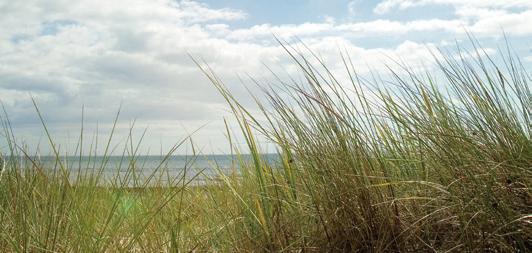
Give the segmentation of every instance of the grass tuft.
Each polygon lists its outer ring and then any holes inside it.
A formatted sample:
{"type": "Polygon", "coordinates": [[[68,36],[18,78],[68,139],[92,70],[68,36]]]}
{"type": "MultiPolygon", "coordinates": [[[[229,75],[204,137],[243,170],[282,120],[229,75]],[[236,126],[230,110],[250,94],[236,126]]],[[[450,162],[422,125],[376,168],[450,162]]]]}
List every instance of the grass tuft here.
{"type": "Polygon", "coordinates": [[[118,115],[106,145],[103,158],[94,156],[82,159],[82,153],[95,154],[95,146],[83,152],[83,119],[78,148],[73,155],[79,156],[78,169],[61,157],[37,104],[33,101],[55,156],[55,166],[49,168],[17,142],[6,112],[0,121],[9,152],[2,160],[3,175],[0,179],[0,249],[5,252],[178,252],[183,251],[254,252],[530,252],[532,248],[532,196],[530,190],[532,167],[531,110],[530,77],[517,58],[507,51],[501,52],[497,59],[487,54],[473,41],[473,50],[467,51],[460,48],[452,53],[433,52],[436,68],[422,73],[404,64],[389,67],[386,77],[359,75],[348,55],[340,54],[346,78],[341,79],[313,51],[302,51],[281,42],[303,79],[289,78],[285,81],[277,75],[278,86],[262,86],[263,96],[254,96],[259,113],[243,105],[205,63],[195,62],[228,102],[246,144],[244,153],[237,146],[227,121],[226,129],[232,155],[236,159],[231,168],[214,167],[220,174],[203,185],[193,185],[194,179],[203,175],[203,171],[194,170],[194,162],[200,154],[194,153],[180,175],[171,177],[165,165],[177,148],[188,143],[190,136],[178,142],[164,157],[155,171],[145,178],[141,177],[138,151],[145,133],[135,142],[131,130],[124,146],[118,170],[126,171],[105,183],[103,174],[113,150],[111,143],[118,115]],[[274,143],[278,151],[279,163],[271,163],[262,155],[258,138],[265,138],[274,143]],[[71,173],[77,170],[76,179],[72,182],[71,173]]]}

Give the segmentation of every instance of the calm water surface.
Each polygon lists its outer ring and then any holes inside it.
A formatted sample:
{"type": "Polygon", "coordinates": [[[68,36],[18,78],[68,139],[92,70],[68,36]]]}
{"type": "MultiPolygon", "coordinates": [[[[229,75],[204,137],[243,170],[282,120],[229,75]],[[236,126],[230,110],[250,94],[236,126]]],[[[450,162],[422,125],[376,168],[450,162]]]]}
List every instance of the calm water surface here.
{"type": "MultiPolygon", "coordinates": [[[[114,184],[126,182],[128,186],[138,186],[146,183],[150,185],[171,185],[178,184],[178,181],[184,177],[187,181],[191,181],[195,184],[203,184],[211,179],[219,178],[220,173],[227,174],[240,173],[238,157],[229,155],[207,155],[192,157],[193,156],[176,155],[166,158],[163,156],[139,156],[134,158],[113,156],[109,157],[96,156],[90,157],[69,156],[61,158],[61,163],[69,172],[71,181],[76,182],[79,175],[86,175],[95,174],[101,170],[101,184],[114,184]]],[[[42,156],[33,158],[36,164],[43,168],[49,173],[54,173],[54,171],[60,171],[60,165],[55,157],[49,156],[42,156]]],[[[279,161],[277,154],[263,154],[261,156],[264,161],[275,166],[279,161]]],[[[20,158],[21,168],[31,168],[33,163],[28,158],[20,158]]],[[[240,158],[245,162],[252,163],[251,155],[241,155],[240,158]]]]}

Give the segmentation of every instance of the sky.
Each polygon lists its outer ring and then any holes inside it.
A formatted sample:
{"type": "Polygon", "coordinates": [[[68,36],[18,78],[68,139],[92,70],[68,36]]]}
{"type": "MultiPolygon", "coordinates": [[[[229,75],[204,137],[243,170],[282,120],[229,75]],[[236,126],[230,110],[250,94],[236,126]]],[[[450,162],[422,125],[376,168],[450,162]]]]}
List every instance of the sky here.
{"type": "MultiPolygon", "coordinates": [[[[497,47],[505,46],[505,34],[527,68],[532,65],[532,0],[381,0],[377,1],[283,0],[183,0],[113,0],[105,1],[83,0],[0,0],[0,99],[7,113],[18,142],[44,154],[51,152],[31,98],[35,100],[53,138],[62,153],[72,153],[78,140],[83,110],[85,143],[88,147],[94,140],[104,144],[117,112],[121,108],[114,144],[120,147],[133,124],[135,141],[139,140],[143,130],[148,129],[141,148],[144,154],[162,154],[174,144],[191,133],[196,149],[204,153],[226,153],[230,151],[222,120],[232,118],[223,99],[190,58],[204,59],[243,103],[252,107],[252,99],[245,94],[251,83],[242,77],[251,76],[260,80],[272,80],[265,66],[297,76],[297,69],[275,39],[274,35],[290,43],[304,43],[326,61],[334,71],[341,69],[339,50],[346,50],[357,66],[385,72],[385,63],[391,56],[411,65],[431,63],[431,50],[469,43],[466,32],[474,35],[488,52],[496,52],[497,47]]],[[[190,145],[185,145],[178,153],[191,153],[190,145]]],[[[7,152],[6,141],[0,141],[0,152],[7,152]]],[[[105,146],[101,144],[96,152],[101,153],[105,146]]]]}

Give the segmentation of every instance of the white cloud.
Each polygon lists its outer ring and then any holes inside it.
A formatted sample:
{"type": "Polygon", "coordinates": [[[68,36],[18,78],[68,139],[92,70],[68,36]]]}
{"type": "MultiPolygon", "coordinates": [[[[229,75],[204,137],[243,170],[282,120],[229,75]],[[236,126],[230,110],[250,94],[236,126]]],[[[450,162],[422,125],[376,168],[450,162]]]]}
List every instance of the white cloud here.
{"type": "Polygon", "coordinates": [[[458,32],[464,24],[461,20],[456,20],[430,19],[428,20],[417,20],[406,22],[392,21],[390,20],[381,19],[377,20],[365,22],[350,23],[339,25],[334,29],[336,30],[344,32],[352,32],[361,37],[371,35],[395,35],[404,34],[410,32],[426,32],[443,31],[458,32]]]}
{"type": "Polygon", "coordinates": [[[380,14],[385,14],[395,9],[403,10],[405,9],[430,5],[449,5],[457,7],[464,7],[487,8],[504,8],[502,9],[525,7],[523,8],[528,8],[532,7],[532,2],[528,0],[384,0],[377,5],[374,9],[374,12],[380,14]]]}
{"type": "MultiPolygon", "coordinates": [[[[246,14],[242,11],[229,9],[213,9],[203,4],[190,1],[177,2],[160,0],[152,1],[110,1],[106,2],[84,1],[60,1],[11,1],[0,4],[0,55],[0,98],[6,106],[15,128],[31,141],[36,142],[41,136],[40,126],[30,100],[30,94],[35,97],[48,122],[59,139],[64,139],[65,129],[78,123],[81,105],[85,103],[86,119],[93,123],[100,120],[100,125],[108,125],[120,103],[124,103],[124,118],[119,127],[127,127],[129,120],[138,116],[143,122],[169,129],[176,126],[176,119],[185,122],[188,127],[193,128],[219,117],[223,101],[188,57],[187,52],[206,59],[214,66],[236,64],[242,67],[237,70],[250,70],[260,64],[246,64],[248,60],[258,62],[257,58],[261,56],[261,49],[251,44],[231,44],[214,38],[204,24],[245,18],[246,14]],[[257,51],[247,56],[234,57],[245,50],[257,51]]],[[[75,135],[77,126],[69,130],[75,135]]],[[[214,129],[207,129],[211,136],[214,129]]]]}
{"type": "Polygon", "coordinates": [[[242,41],[249,41],[266,38],[271,39],[272,35],[283,37],[291,37],[295,36],[300,37],[328,36],[335,35],[347,35],[351,37],[360,37],[400,35],[415,32],[434,32],[443,31],[455,33],[462,33],[467,25],[467,21],[459,20],[429,19],[425,20],[417,20],[405,22],[381,19],[364,22],[357,22],[341,23],[337,24],[333,22],[319,23],[310,23],[282,25],[275,26],[270,24],[264,24],[236,30],[223,30],[227,38],[242,41]]]}
{"type": "Polygon", "coordinates": [[[501,36],[503,30],[509,34],[519,36],[532,35],[532,26],[530,22],[532,15],[532,1],[526,0],[472,0],[468,1],[456,0],[386,0],[381,2],[374,8],[374,12],[378,14],[385,14],[395,10],[402,10],[419,7],[445,5],[454,7],[457,19],[452,22],[455,23],[462,22],[462,33],[466,30],[478,36],[501,36]]]}
{"type": "Polygon", "coordinates": [[[304,23],[295,25],[293,24],[281,25],[275,26],[270,24],[266,24],[256,25],[249,28],[239,29],[232,31],[228,34],[228,38],[233,39],[242,40],[246,40],[255,39],[258,37],[268,37],[270,38],[274,35],[282,37],[291,36],[305,36],[314,35],[330,31],[335,27],[332,23],[304,23]]]}
{"type": "Polygon", "coordinates": [[[532,34],[532,26],[530,22],[532,19],[532,10],[523,11],[518,13],[499,13],[499,15],[496,14],[488,18],[482,18],[477,21],[469,27],[469,30],[475,34],[482,35],[486,35],[501,36],[502,32],[503,31],[509,34],[517,36],[524,36],[532,34]]]}
{"type": "MultiPolygon", "coordinates": [[[[227,147],[223,141],[221,117],[228,116],[224,101],[187,55],[204,59],[227,83],[237,96],[244,98],[243,103],[253,104],[235,74],[247,74],[259,78],[271,78],[263,65],[276,66],[292,74],[296,69],[280,46],[272,38],[273,34],[288,39],[298,36],[329,63],[334,71],[343,72],[338,49],[348,49],[356,65],[379,67],[386,61],[388,56],[401,58],[408,63],[415,64],[431,58],[428,50],[436,48],[437,42],[423,43],[400,38],[398,42],[386,47],[363,47],[354,42],[353,38],[377,38],[388,39],[393,36],[417,33],[446,32],[460,35],[463,26],[485,34],[493,34],[499,23],[507,24],[506,31],[513,34],[528,34],[530,28],[522,25],[531,13],[525,11],[517,13],[506,9],[498,10],[496,22],[483,18],[491,16],[493,9],[487,9],[483,12],[462,8],[458,19],[432,19],[405,21],[381,19],[358,22],[340,23],[329,17],[325,21],[282,25],[260,24],[245,28],[235,29],[230,22],[248,17],[243,11],[225,8],[217,9],[193,1],[154,0],[150,1],[132,0],[101,1],[83,0],[77,1],[57,0],[51,1],[26,0],[3,2],[0,7],[0,93],[18,132],[35,141],[41,137],[39,125],[29,97],[29,92],[36,98],[55,135],[63,138],[67,132],[76,134],[81,105],[85,105],[87,122],[100,122],[100,126],[109,126],[120,103],[123,102],[124,120],[118,126],[126,132],[130,119],[139,117],[139,124],[151,125],[154,136],[162,136],[166,144],[171,144],[166,136],[178,136],[183,133],[181,125],[189,131],[210,122],[195,139],[204,146],[214,143],[216,151],[227,147]]],[[[146,145],[159,146],[160,138],[149,138],[146,145]]]]}
{"type": "Polygon", "coordinates": [[[347,6],[348,12],[350,16],[353,16],[357,14],[357,8],[358,0],[353,0],[349,2],[347,6]]]}

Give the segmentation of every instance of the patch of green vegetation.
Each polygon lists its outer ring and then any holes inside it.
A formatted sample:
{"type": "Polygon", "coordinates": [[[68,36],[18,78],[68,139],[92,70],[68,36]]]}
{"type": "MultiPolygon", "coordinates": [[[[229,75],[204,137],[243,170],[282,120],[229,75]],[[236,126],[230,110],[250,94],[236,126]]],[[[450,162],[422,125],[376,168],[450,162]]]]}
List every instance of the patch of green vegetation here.
{"type": "MultiPolygon", "coordinates": [[[[263,115],[251,114],[205,64],[197,64],[225,98],[233,111],[253,161],[239,160],[240,176],[220,174],[219,179],[202,186],[192,186],[185,175],[173,179],[173,187],[127,187],[133,175],[127,180],[117,178],[111,187],[100,187],[102,166],[94,168],[95,173],[78,178],[75,184],[70,183],[68,170],[58,157],[56,174],[46,173],[39,163],[21,164],[12,157],[29,156],[16,143],[7,118],[3,119],[4,135],[12,152],[6,161],[7,169],[0,183],[0,248],[7,252],[167,252],[190,251],[239,252],[261,251],[268,252],[433,252],[529,252],[532,248],[532,196],[529,188],[532,172],[531,108],[530,77],[515,56],[501,53],[500,65],[476,45],[470,53],[459,50],[454,54],[435,54],[438,70],[419,73],[403,64],[389,70],[391,80],[365,79],[357,73],[349,57],[342,55],[342,63],[349,78],[347,82],[337,79],[322,60],[311,52],[307,54],[282,44],[298,66],[305,82],[279,80],[280,88],[264,88],[265,101],[256,101],[263,115]],[[276,143],[281,162],[277,167],[262,160],[257,140],[259,134],[276,143]]],[[[126,160],[134,165],[137,150],[129,137],[126,160]]],[[[54,151],[53,139],[48,135],[54,151]]]]}

